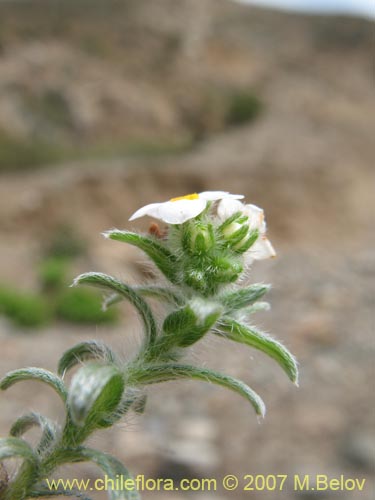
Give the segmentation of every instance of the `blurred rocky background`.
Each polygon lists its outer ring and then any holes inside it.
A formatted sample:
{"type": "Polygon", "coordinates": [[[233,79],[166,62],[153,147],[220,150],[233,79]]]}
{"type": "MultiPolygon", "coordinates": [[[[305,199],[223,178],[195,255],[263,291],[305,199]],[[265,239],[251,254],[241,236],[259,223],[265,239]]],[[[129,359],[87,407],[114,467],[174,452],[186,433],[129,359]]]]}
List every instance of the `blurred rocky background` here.
{"type": "MultiPolygon", "coordinates": [[[[112,430],[97,434],[93,443],[123,459],[135,476],[178,478],[222,477],[227,474],[324,474],[368,479],[363,492],[294,492],[290,481],[282,492],[251,492],[255,499],[373,499],[374,449],[374,332],[375,262],[373,221],[375,210],[374,145],[375,115],[372,65],[373,23],[359,18],[282,13],[220,0],[63,0],[0,2],[0,375],[8,370],[33,365],[55,370],[61,351],[82,339],[100,338],[116,347],[127,358],[138,341],[138,322],[131,309],[123,306],[107,317],[100,314],[98,295],[73,293],[66,288],[75,273],[91,270],[110,272],[130,282],[146,279],[142,254],[119,243],[104,241],[99,232],[112,227],[147,229],[147,221],[127,223],[128,216],[141,205],[196,191],[221,189],[246,194],[247,200],[265,208],[271,240],[278,251],[277,260],[256,263],[248,279],[273,283],[271,312],[258,314],[256,324],[283,340],[299,359],[301,367],[300,389],[295,389],[272,361],[240,345],[229,347],[216,338],[207,338],[191,350],[191,362],[198,361],[248,381],[265,399],[269,414],[259,426],[251,408],[235,394],[198,382],[169,383],[152,389],[145,416],[132,416],[112,430]]],[[[0,395],[0,434],[5,436],[14,417],[31,409],[59,419],[58,401],[50,391],[31,383],[17,386],[0,395]]],[[[144,492],[144,499],[246,499],[249,492],[220,490],[216,492],[172,493],[144,492]]],[[[83,477],[97,477],[97,470],[83,466],[79,470],[83,477]]],[[[62,472],[67,477],[77,477],[77,467],[62,472]]]]}

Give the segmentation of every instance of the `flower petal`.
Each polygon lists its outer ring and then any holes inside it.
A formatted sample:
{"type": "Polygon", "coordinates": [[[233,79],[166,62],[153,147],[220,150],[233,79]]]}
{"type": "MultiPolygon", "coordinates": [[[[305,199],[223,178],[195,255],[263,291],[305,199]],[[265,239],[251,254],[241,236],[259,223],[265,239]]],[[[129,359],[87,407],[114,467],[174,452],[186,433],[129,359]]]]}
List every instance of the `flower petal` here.
{"type": "Polygon", "coordinates": [[[213,201],[225,199],[240,199],[244,198],[244,195],[232,194],[229,193],[224,191],[207,191],[199,193],[199,197],[208,201],[213,201]]]}
{"type": "Polygon", "coordinates": [[[218,216],[221,221],[225,221],[237,212],[243,212],[244,208],[244,207],[243,203],[236,199],[224,199],[219,203],[217,211],[218,216]]]}
{"type": "Polygon", "coordinates": [[[206,207],[206,200],[202,199],[189,200],[187,199],[183,199],[179,200],[151,204],[141,208],[134,213],[129,220],[133,220],[140,217],[147,215],[155,218],[169,224],[180,224],[199,215],[206,207]]]}
{"type": "Polygon", "coordinates": [[[206,200],[202,199],[190,200],[183,199],[178,201],[172,202],[167,202],[163,204],[159,207],[158,214],[158,218],[163,221],[170,224],[181,224],[197,216],[205,210],[207,204],[206,200]]]}
{"type": "Polygon", "coordinates": [[[159,206],[163,204],[164,203],[153,203],[145,206],[137,210],[129,219],[129,221],[131,221],[144,216],[147,215],[151,215],[156,212],[159,206]]]}

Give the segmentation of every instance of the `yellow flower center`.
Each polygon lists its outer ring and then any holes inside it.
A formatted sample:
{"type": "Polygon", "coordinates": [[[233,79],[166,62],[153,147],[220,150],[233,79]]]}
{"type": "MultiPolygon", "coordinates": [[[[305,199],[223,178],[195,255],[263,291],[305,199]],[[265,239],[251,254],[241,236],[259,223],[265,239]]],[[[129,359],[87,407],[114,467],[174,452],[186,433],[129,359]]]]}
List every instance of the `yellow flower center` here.
{"type": "Polygon", "coordinates": [[[192,200],[199,199],[199,195],[197,193],[194,193],[183,196],[177,197],[170,199],[171,202],[173,202],[181,200],[192,200]]]}

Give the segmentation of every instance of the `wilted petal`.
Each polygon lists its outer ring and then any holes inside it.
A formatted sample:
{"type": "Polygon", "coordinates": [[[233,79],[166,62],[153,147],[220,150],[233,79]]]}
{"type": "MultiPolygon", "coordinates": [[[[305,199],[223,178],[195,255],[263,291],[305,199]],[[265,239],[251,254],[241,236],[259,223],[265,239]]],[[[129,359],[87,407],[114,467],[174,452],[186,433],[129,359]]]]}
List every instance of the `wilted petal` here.
{"type": "Polygon", "coordinates": [[[251,264],[253,260],[261,260],[274,257],[277,255],[271,243],[265,236],[260,236],[257,240],[251,247],[245,255],[246,261],[247,264],[251,264]]]}
{"type": "Polygon", "coordinates": [[[260,234],[263,235],[266,231],[266,226],[263,209],[255,205],[251,204],[244,205],[243,214],[249,217],[249,226],[250,230],[258,229],[260,234]]]}

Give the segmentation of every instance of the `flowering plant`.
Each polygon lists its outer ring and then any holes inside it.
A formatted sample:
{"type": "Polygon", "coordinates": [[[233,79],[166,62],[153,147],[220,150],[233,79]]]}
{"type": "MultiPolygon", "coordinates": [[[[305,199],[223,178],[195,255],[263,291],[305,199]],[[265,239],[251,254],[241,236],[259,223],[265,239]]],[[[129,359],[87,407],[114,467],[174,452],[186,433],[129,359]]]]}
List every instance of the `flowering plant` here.
{"type": "MultiPolygon", "coordinates": [[[[126,299],[137,309],[143,324],[143,340],[138,352],[125,365],[110,347],[97,341],[82,342],[65,352],[59,361],[57,374],[38,368],[27,368],[13,371],[5,375],[0,384],[3,390],[22,380],[38,380],[51,386],[63,401],[66,410],[65,421],[61,427],[42,415],[34,412],[19,417],[12,426],[9,437],[0,440],[0,461],[14,457],[21,458],[22,463],[15,477],[0,482],[0,497],[6,500],[16,500],[60,494],[69,496],[80,495],[69,490],[50,491],[44,482],[58,466],[71,462],[93,461],[111,478],[119,474],[129,478],[129,473],[118,460],[107,454],[83,445],[88,436],[98,429],[112,426],[130,411],[143,412],[146,400],[143,390],[149,384],[185,378],[207,381],[229,388],[247,399],[252,405],[257,415],[264,417],[265,407],[260,397],[242,381],[209,369],[183,363],[182,359],[187,349],[209,333],[255,348],[269,355],[280,365],[292,382],[297,383],[298,373],[296,360],[282,344],[248,324],[248,316],[261,309],[267,309],[269,304],[259,301],[269,289],[268,285],[261,284],[243,285],[242,279],[252,261],[275,256],[275,251],[266,236],[266,227],[263,211],[254,205],[244,204],[241,200],[244,196],[215,191],[178,197],[163,203],[154,203],[137,210],[129,220],[148,215],[166,224],[162,230],[154,223],[147,235],[114,229],[104,233],[104,237],[136,246],[146,254],[163,276],[158,282],[140,286],[131,286],[111,276],[96,272],[82,274],[74,280],[73,286],[88,284],[99,287],[108,292],[104,301],[105,308],[126,299]],[[39,444],[34,449],[22,436],[31,426],[39,426],[41,434],[39,444]],[[164,316],[161,322],[156,321],[148,298],[157,299],[163,306],[164,316]],[[79,365],[68,387],[64,381],[65,373],[79,365]]],[[[136,491],[108,491],[110,499],[139,499],[136,491]]],[[[4,466],[0,471],[6,476],[4,466]]]]}

